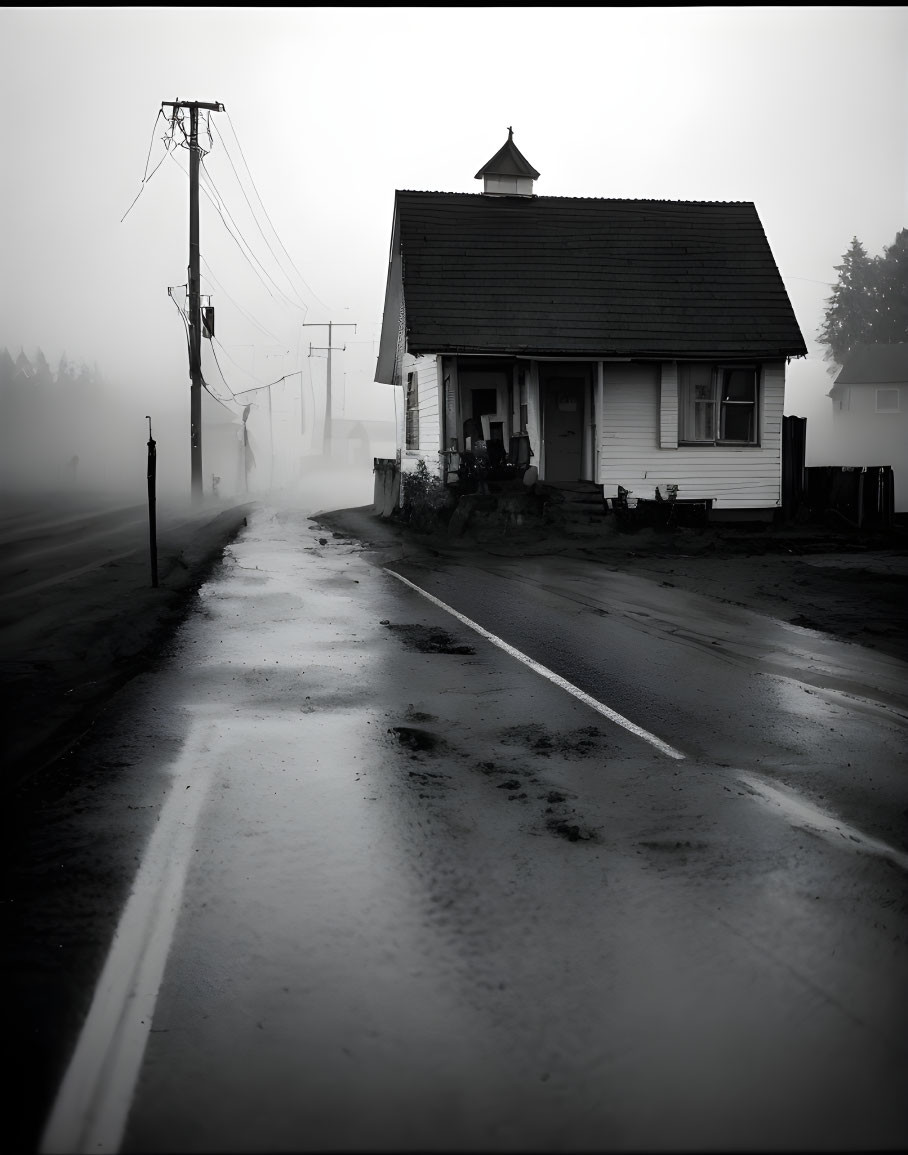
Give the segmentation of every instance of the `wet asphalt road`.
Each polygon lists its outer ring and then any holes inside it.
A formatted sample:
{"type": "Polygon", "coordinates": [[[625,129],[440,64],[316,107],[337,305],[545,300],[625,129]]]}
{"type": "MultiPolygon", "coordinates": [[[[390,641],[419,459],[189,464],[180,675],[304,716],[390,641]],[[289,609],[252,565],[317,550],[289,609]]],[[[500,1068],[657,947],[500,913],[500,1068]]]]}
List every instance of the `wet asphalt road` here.
{"type": "Polygon", "coordinates": [[[44,1150],[203,1151],[454,1149],[837,1149],[906,1145],[906,715],[901,664],[665,588],[570,562],[388,566],[632,723],[634,732],[598,712],[400,582],[354,543],[327,539],[302,516],[259,510],[203,593],[167,666],[137,684],[95,754],[120,770],[92,801],[91,823],[108,830],[127,807],[148,817],[136,834],[135,882],[48,1129],[44,1150]],[[645,736],[670,744],[680,757],[667,756],[645,736]]]}

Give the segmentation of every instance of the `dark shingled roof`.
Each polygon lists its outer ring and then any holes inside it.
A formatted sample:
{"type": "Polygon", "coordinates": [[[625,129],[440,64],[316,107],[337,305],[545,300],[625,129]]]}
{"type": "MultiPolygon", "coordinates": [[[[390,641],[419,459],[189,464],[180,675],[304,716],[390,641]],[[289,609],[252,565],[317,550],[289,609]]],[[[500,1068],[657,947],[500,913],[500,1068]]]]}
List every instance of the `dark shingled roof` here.
{"type": "Polygon", "coordinates": [[[867,384],[908,384],[908,343],[877,344],[857,345],[847,358],[835,381],[835,386],[867,384]]]}
{"type": "Polygon", "coordinates": [[[774,357],[806,355],[806,347],[753,203],[687,202],[541,197],[495,197],[473,194],[401,191],[397,193],[408,347],[413,353],[503,353],[564,356],[707,357],[735,356],[774,357]]]}

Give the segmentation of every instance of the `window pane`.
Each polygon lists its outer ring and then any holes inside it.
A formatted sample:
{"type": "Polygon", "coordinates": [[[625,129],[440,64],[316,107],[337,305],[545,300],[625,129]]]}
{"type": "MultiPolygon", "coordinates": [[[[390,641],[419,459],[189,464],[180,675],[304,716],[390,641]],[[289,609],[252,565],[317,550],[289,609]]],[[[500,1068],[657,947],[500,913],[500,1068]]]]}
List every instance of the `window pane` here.
{"type": "Polygon", "coordinates": [[[733,403],[722,405],[720,438],[724,440],[750,442],[754,441],[754,406],[750,404],[733,403]]]}
{"type": "Polygon", "coordinates": [[[407,378],[406,417],[406,448],[415,450],[419,445],[419,419],[418,396],[418,378],[416,372],[408,374],[407,378]]]}
{"type": "Polygon", "coordinates": [[[898,412],[900,396],[898,388],[881,388],[876,390],[876,412],[898,412]]]}
{"type": "Polygon", "coordinates": [[[711,400],[706,402],[696,401],[694,405],[694,426],[692,439],[698,441],[713,441],[715,437],[715,406],[711,400]]]}
{"type": "Polygon", "coordinates": [[[713,442],[715,438],[715,413],[714,378],[712,365],[692,363],[679,365],[679,439],[687,442],[702,441],[713,442]]]}
{"type": "Polygon", "coordinates": [[[755,374],[753,369],[749,368],[723,369],[723,388],[722,401],[744,401],[753,402],[755,395],[755,374]]]}

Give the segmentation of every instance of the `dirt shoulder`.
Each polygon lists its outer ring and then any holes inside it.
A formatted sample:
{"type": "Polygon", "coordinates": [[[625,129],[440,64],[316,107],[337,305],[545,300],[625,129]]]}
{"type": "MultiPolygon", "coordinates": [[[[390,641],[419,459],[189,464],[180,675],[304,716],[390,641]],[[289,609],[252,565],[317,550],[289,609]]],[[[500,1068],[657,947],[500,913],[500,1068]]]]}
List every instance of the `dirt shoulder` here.
{"type": "Polygon", "coordinates": [[[672,585],[810,629],[908,661],[908,534],[903,529],[876,535],[845,534],[818,527],[776,529],[768,527],[662,531],[643,529],[630,533],[617,532],[607,521],[601,536],[575,536],[548,526],[527,531],[450,538],[444,531],[421,535],[374,513],[371,506],[319,514],[314,520],[333,533],[357,538],[396,557],[423,551],[456,558],[475,553],[497,556],[564,556],[581,558],[667,585],[672,585]]]}

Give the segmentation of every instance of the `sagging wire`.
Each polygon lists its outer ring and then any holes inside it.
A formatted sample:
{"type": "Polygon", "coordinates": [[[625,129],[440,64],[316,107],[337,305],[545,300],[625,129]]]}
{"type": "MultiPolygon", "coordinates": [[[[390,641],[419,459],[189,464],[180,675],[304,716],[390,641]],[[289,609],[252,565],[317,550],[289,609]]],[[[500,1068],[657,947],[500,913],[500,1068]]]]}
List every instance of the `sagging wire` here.
{"type": "MultiPolygon", "coordinates": [[[[320,299],[307,282],[297,267],[282,241],[269,215],[256,185],[230,114],[225,110],[226,116],[251,183],[257,198],[277,240],[301,282],[317,303],[323,307],[327,312],[331,312],[330,308],[320,299]]],[[[227,154],[226,143],[215,122],[215,131],[218,135],[227,154]]]]}
{"type": "MultiPolygon", "coordinates": [[[[267,285],[237,238],[227,224],[222,215],[222,221],[228,234],[234,242],[241,254],[249,265],[270,297],[277,303],[277,299],[267,285]]],[[[211,193],[205,184],[200,181],[200,187],[220,215],[220,211],[211,193]]],[[[188,177],[187,171],[171,152],[171,157],[184,174],[188,177]]]]}
{"type": "MultiPolygon", "coordinates": [[[[205,179],[209,182],[216,196],[237,232],[242,239],[250,253],[256,261],[262,271],[277,291],[291,307],[305,312],[308,308],[302,301],[298,303],[292,300],[280,287],[268,272],[263,263],[256,257],[250,244],[246,239],[233,215],[227,207],[225,198],[216,184],[206,165],[202,164],[200,171],[204,172],[205,179]]],[[[215,203],[215,207],[225,224],[224,218],[219,205],[215,203]]],[[[277,259],[269,245],[269,249],[277,262],[277,259]]]]}
{"type": "MultiPolygon", "coordinates": [[[[222,135],[218,132],[219,139],[223,147],[224,154],[227,158],[236,178],[237,182],[249,208],[254,222],[268,249],[275,261],[277,266],[281,271],[287,280],[291,290],[296,294],[300,301],[300,307],[307,308],[293,283],[289,275],[283,267],[279,258],[272,247],[256,215],[255,211],[243,185],[236,168],[227,148],[226,143],[222,135]]],[[[225,199],[218,189],[206,167],[206,174],[218,193],[222,200],[225,199]]],[[[275,230],[275,236],[283,249],[283,246],[275,230]]],[[[262,204],[262,208],[267,218],[267,212],[262,204]]],[[[288,259],[292,261],[287,253],[288,259]]],[[[261,205],[260,197],[259,201],[261,205]]]]}
{"type": "MultiPolygon", "coordinates": [[[[173,302],[179,313],[184,325],[187,343],[187,354],[191,363],[191,346],[189,325],[185,310],[176,300],[173,296],[173,289],[178,288],[187,289],[186,285],[168,287],[168,296],[173,302]]],[[[203,376],[201,382],[203,387],[209,395],[220,403],[225,405],[229,402],[215,393],[203,376]]],[[[237,399],[225,378],[215,355],[215,362],[224,385],[233,400],[237,399]]]]}
{"type": "Polygon", "coordinates": [[[209,263],[203,255],[199,258],[209,272],[203,275],[205,280],[210,280],[215,285],[243,316],[247,320],[264,335],[269,337],[280,345],[280,338],[262,324],[247,310],[242,307],[227,291],[215,275],[209,263]]]}
{"type": "MultiPolygon", "coordinates": [[[[205,183],[200,179],[199,186],[211,203],[220,217],[228,234],[237,246],[241,254],[257,277],[270,297],[277,303],[279,302],[266,283],[238,239],[230,228],[211,192],[205,183]]],[[[172,151],[170,155],[174,162],[188,178],[189,175],[187,171],[177,159],[172,151]]],[[[275,286],[282,295],[289,306],[296,310],[301,308],[285,296],[276,284],[275,286]]],[[[245,244],[249,247],[244,237],[243,239],[245,244]]],[[[259,259],[255,258],[256,262],[259,259]]]]}
{"type": "Polygon", "coordinates": [[[145,187],[150,181],[168,154],[172,140],[172,131],[161,138],[165,148],[165,154],[149,175],[148,168],[154,143],[158,119],[162,116],[162,112],[159,108],[154,124],[144,172],[139,191],[121,219],[121,224],[129,214],[143,192],[145,187]]]}
{"type": "Polygon", "coordinates": [[[291,377],[301,375],[301,370],[296,370],[286,374],[272,382],[247,389],[234,395],[236,397],[242,396],[248,393],[252,393],[260,391],[263,389],[269,389],[273,386],[280,384],[291,377]]]}

